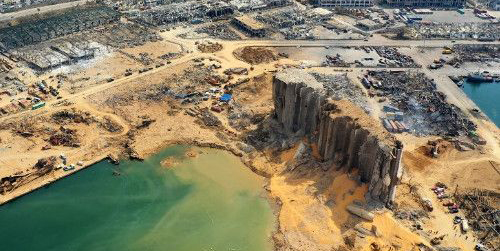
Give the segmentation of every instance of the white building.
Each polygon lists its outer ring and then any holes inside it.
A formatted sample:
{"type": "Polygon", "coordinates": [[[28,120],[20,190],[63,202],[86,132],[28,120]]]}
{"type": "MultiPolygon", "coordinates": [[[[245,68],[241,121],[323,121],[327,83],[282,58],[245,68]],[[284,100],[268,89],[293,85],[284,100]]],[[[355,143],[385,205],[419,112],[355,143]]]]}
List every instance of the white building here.
{"type": "Polygon", "coordinates": [[[374,2],[373,0],[317,0],[317,5],[323,7],[349,7],[353,8],[360,7],[369,7],[373,6],[374,2]]]}

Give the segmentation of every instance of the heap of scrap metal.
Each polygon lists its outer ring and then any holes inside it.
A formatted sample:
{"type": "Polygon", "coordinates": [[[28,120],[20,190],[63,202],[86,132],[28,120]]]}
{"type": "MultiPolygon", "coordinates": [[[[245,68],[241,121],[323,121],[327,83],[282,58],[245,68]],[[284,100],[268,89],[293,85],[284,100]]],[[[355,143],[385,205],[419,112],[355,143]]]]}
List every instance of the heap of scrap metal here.
{"type": "Polygon", "coordinates": [[[484,39],[496,41],[500,38],[499,26],[498,23],[466,23],[462,24],[448,23],[438,23],[426,24],[416,23],[408,27],[407,32],[407,36],[413,39],[477,39],[479,40],[484,39]]]}
{"type": "Polygon", "coordinates": [[[446,101],[446,95],[441,92],[437,91],[434,81],[429,79],[422,72],[409,72],[373,71],[369,71],[368,75],[379,83],[375,91],[377,96],[388,98],[390,104],[402,113],[401,119],[409,128],[411,133],[424,136],[430,135],[449,136],[469,135],[475,131],[477,126],[471,121],[467,117],[458,107],[446,101]]]}
{"type": "Polygon", "coordinates": [[[462,44],[453,46],[453,49],[455,57],[447,62],[447,64],[454,65],[459,65],[464,62],[500,62],[500,45],[496,44],[462,44]]]}
{"type": "MultiPolygon", "coordinates": [[[[467,221],[467,225],[470,227],[474,234],[481,241],[481,246],[486,247],[483,249],[475,249],[478,250],[495,250],[495,247],[500,247],[500,209],[500,194],[492,191],[475,189],[462,192],[455,191],[454,197],[460,209],[463,210],[466,217],[461,221],[467,221]]],[[[467,229],[462,228],[462,231],[467,231],[467,229]]],[[[491,165],[495,165],[492,162],[491,165]]]]}
{"type": "Polygon", "coordinates": [[[384,58],[384,64],[388,67],[418,67],[420,66],[416,63],[414,61],[411,57],[403,54],[399,52],[396,48],[392,47],[389,47],[381,46],[379,47],[373,47],[376,52],[382,57],[384,58]]]}

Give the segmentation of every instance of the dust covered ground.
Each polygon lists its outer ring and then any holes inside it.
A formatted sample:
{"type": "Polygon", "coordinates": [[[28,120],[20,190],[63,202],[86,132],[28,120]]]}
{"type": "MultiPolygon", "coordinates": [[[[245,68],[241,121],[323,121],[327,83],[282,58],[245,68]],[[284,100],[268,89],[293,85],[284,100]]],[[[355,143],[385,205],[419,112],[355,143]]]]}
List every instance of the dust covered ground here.
{"type": "MultiPolygon", "coordinates": [[[[123,158],[141,159],[171,144],[188,144],[225,149],[240,157],[249,168],[268,179],[265,186],[276,215],[276,228],[271,238],[276,250],[472,250],[482,232],[471,222],[471,229],[463,234],[453,220],[456,215],[465,216],[462,210],[453,215],[431,189],[438,181],[446,185],[451,200],[455,190],[459,195],[472,188],[496,192],[500,191],[498,128],[490,128],[490,123],[479,118],[470,118],[479,125],[478,133],[487,137],[487,144],[465,151],[458,151],[453,140],[445,140],[434,143],[438,138],[434,136],[419,137],[406,133],[395,135],[405,144],[403,181],[399,186],[395,203],[391,205],[383,205],[366,197],[367,187],[355,172],[347,173],[341,166],[319,160],[313,137],[297,139],[283,133],[278,123],[273,119],[272,80],[275,71],[292,67],[302,67],[301,63],[280,55],[272,48],[253,47],[251,42],[245,45],[229,41],[217,41],[223,47],[216,50],[199,51],[195,40],[177,37],[186,30],[179,29],[160,34],[164,40],[157,42],[121,49],[86,70],[67,74],[68,79],[79,79],[86,75],[94,77],[111,71],[111,81],[75,84],[72,90],[63,90],[62,98],[49,100],[43,109],[26,111],[0,118],[0,204],[107,158],[113,161],[123,158]],[[373,220],[368,221],[346,211],[347,205],[356,205],[374,214],[373,220]],[[438,158],[431,157],[432,144],[440,144],[438,158]],[[75,164],[74,169],[66,170],[57,166],[75,164]],[[434,210],[429,211],[425,201],[431,201],[434,210]],[[230,101],[221,100],[224,94],[230,95],[230,101]],[[130,68],[133,73],[125,77],[125,71],[130,68]]],[[[357,78],[364,70],[357,69],[343,75],[350,78],[344,85],[355,85],[352,92],[359,96],[360,104],[375,107],[377,102],[361,87],[357,78]]],[[[339,75],[339,69],[326,67],[317,71],[322,74],[339,75]]],[[[165,167],[175,166],[175,160],[164,160],[165,167]]],[[[371,112],[372,119],[378,119],[377,112],[371,112]]],[[[47,74],[37,78],[51,79],[47,74]]]]}

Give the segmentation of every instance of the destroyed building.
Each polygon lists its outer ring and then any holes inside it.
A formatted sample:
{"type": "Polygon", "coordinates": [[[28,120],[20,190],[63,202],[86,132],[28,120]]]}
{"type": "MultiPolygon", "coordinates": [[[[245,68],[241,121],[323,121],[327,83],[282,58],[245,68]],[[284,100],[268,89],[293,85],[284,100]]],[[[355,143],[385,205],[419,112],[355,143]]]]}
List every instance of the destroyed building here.
{"type": "Polygon", "coordinates": [[[379,84],[372,92],[375,96],[382,97],[388,100],[391,106],[395,107],[404,114],[402,121],[406,124],[413,135],[426,136],[432,135],[456,137],[469,135],[477,129],[477,126],[471,121],[467,117],[461,109],[455,105],[448,102],[446,95],[438,90],[434,81],[426,77],[424,73],[420,72],[392,71],[368,71],[368,76],[379,84]]]}
{"type": "Polygon", "coordinates": [[[425,7],[440,8],[462,8],[465,4],[465,0],[387,0],[387,4],[392,7],[408,7],[421,8],[425,7]]]}
{"type": "Polygon", "coordinates": [[[363,111],[347,100],[335,101],[330,99],[324,86],[305,70],[289,69],[276,74],[273,80],[273,98],[275,110],[275,118],[281,125],[285,133],[298,137],[309,136],[318,147],[319,154],[323,161],[331,161],[336,164],[338,168],[343,168],[348,171],[357,169],[361,181],[369,185],[369,193],[372,198],[390,204],[395,198],[396,187],[402,174],[401,160],[403,148],[402,144],[386,131],[363,111]]]}
{"type": "Polygon", "coordinates": [[[494,41],[500,39],[500,34],[498,31],[498,23],[465,23],[461,24],[447,23],[434,23],[426,24],[419,22],[415,22],[407,27],[406,32],[406,36],[412,39],[462,39],[487,40],[494,41]]]}
{"type": "Polygon", "coordinates": [[[322,7],[352,7],[350,8],[359,7],[370,7],[374,5],[374,1],[372,0],[316,0],[316,5],[322,7]]]}
{"type": "Polygon", "coordinates": [[[207,20],[216,19],[225,16],[234,14],[234,8],[230,5],[224,2],[210,0],[208,1],[189,1],[158,6],[146,11],[139,13],[131,14],[131,18],[136,21],[150,25],[156,25],[173,24],[181,22],[189,22],[198,23],[207,20]]]}
{"type": "Polygon", "coordinates": [[[264,37],[266,33],[264,25],[258,21],[248,16],[244,15],[245,16],[235,17],[232,22],[232,23],[239,28],[245,32],[251,35],[251,36],[264,37]]]}
{"type": "Polygon", "coordinates": [[[229,3],[237,10],[240,12],[250,12],[263,10],[291,5],[293,3],[289,0],[266,0],[268,1],[262,0],[231,0],[229,3]]]}
{"type": "Polygon", "coordinates": [[[0,51],[4,51],[37,43],[58,37],[70,34],[119,20],[120,14],[111,8],[99,6],[100,7],[79,8],[60,14],[41,19],[37,19],[21,23],[13,26],[0,29],[0,51]]]}
{"type": "Polygon", "coordinates": [[[277,11],[270,13],[259,15],[257,15],[255,19],[270,26],[275,29],[289,28],[297,25],[301,25],[305,24],[306,20],[304,17],[305,13],[302,12],[295,8],[288,9],[277,11]]]}

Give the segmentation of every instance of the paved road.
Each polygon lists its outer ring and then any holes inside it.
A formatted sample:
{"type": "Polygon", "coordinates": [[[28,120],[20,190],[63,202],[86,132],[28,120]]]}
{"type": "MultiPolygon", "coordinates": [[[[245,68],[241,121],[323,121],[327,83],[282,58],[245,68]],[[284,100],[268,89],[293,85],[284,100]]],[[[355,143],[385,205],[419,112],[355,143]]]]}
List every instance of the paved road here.
{"type": "Polygon", "coordinates": [[[33,15],[39,13],[44,13],[56,10],[59,10],[69,8],[76,6],[85,4],[85,3],[93,1],[94,0],[80,0],[78,1],[70,2],[53,5],[44,6],[40,7],[36,7],[32,8],[9,13],[0,14],[0,22],[27,16],[33,15]],[[37,10],[40,9],[40,11],[37,10]]]}
{"type": "Polygon", "coordinates": [[[492,42],[483,42],[467,40],[457,40],[454,44],[449,40],[427,40],[423,41],[419,40],[400,40],[378,39],[376,40],[371,40],[367,41],[359,40],[292,40],[248,40],[233,42],[234,45],[245,46],[299,46],[303,47],[330,46],[390,46],[421,47],[436,47],[451,46],[455,44],[500,44],[498,41],[492,42]]]}

